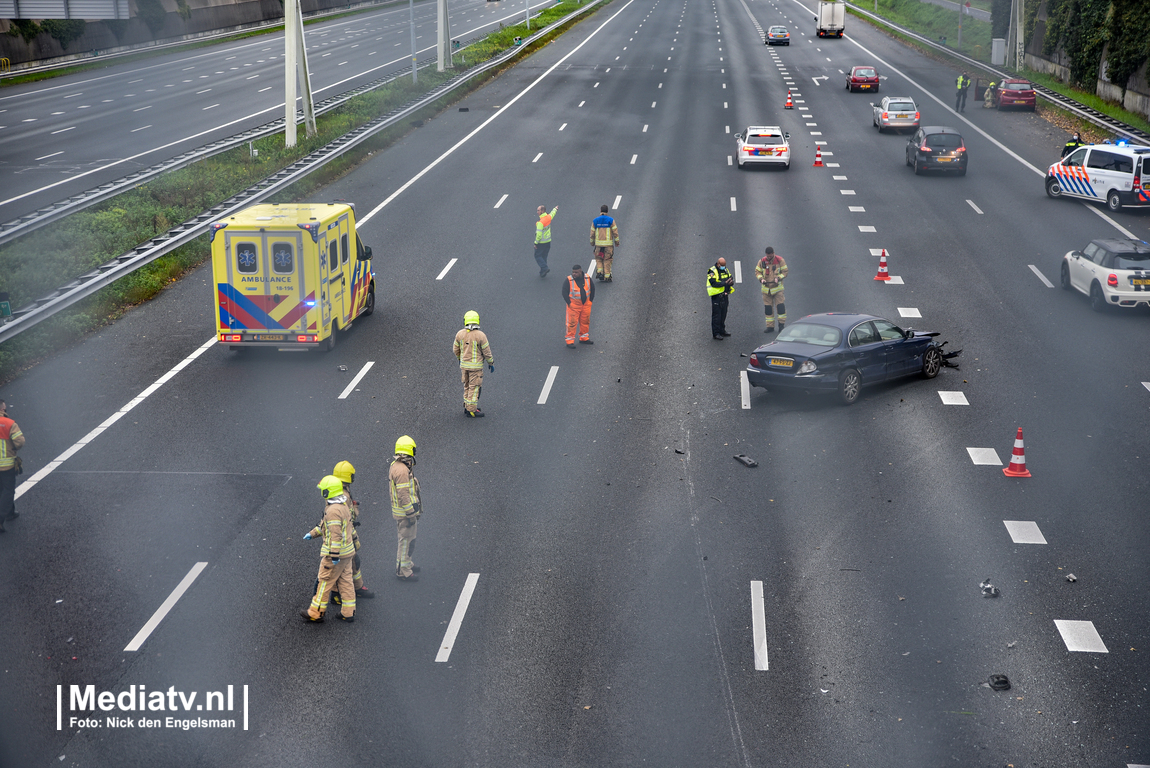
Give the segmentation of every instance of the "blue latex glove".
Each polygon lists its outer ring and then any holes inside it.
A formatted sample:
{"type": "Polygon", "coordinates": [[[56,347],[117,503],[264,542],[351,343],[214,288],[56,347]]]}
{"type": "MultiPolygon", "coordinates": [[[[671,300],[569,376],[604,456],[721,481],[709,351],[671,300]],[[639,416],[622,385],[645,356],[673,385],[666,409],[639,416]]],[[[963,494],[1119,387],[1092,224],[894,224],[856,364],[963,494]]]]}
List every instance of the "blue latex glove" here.
{"type": "Polygon", "coordinates": [[[489,364],[488,367],[489,368],[489,372],[493,373],[495,369],[493,364],[489,364]]]}
{"type": "Polygon", "coordinates": [[[303,537],[304,540],[309,540],[312,538],[312,534],[310,532],[306,534],[303,537]]]}
{"type": "Polygon", "coordinates": [[[340,558],[336,557],[332,557],[332,562],[333,564],[337,564],[340,562],[340,558]]]}

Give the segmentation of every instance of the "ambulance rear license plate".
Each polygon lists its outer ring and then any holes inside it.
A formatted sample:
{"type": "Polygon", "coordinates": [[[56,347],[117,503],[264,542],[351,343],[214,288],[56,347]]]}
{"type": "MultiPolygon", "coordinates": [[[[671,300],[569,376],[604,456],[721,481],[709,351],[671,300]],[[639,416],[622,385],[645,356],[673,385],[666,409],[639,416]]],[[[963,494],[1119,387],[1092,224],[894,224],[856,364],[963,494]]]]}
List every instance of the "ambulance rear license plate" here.
{"type": "Polygon", "coordinates": [[[251,337],[254,341],[283,341],[286,337],[282,334],[258,334],[251,337]]]}

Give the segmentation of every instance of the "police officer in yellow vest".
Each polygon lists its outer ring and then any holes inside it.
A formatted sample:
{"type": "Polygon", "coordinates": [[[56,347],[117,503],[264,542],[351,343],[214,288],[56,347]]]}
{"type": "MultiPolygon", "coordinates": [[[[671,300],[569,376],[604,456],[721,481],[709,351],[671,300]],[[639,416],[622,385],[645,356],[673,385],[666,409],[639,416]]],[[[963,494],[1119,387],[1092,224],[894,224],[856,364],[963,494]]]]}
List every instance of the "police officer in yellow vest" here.
{"type": "Polygon", "coordinates": [[[551,235],[550,226],[557,212],[559,206],[555,206],[548,214],[544,206],[540,205],[537,209],[538,219],[536,223],[536,233],[534,243],[534,257],[540,269],[540,277],[544,277],[550,270],[547,262],[551,241],[551,235]]]}
{"type": "Polygon", "coordinates": [[[963,72],[957,79],[956,84],[956,97],[955,112],[964,112],[967,95],[967,89],[971,83],[970,77],[968,76],[967,72],[963,72]]]}
{"type": "Polygon", "coordinates": [[[453,345],[453,353],[459,361],[464,392],[464,404],[465,414],[470,417],[481,417],[485,415],[478,407],[485,361],[490,372],[494,372],[493,357],[487,337],[480,329],[480,318],[476,311],[468,311],[464,318],[465,327],[456,333],[453,345]]]}
{"type": "Polygon", "coordinates": [[[1071,140],[1066,143],[1062,151],[1061,157],[1065,157],[1078,148],[1085,145],[1080,139],[1079,132],[1075,132],[1071,140]]]}
{"type": "Polygon", "coordinates": [[[726,258],[719,258],[715,264],[709,269],[707,277],[707,292],[710,298],[712,310],[711,323],[713,339],[718,340],[724,340],[732,334],[725,331],[725,321],[728,309],[729,296],[734,290],[734,278],[726,267],[726,258]]]}

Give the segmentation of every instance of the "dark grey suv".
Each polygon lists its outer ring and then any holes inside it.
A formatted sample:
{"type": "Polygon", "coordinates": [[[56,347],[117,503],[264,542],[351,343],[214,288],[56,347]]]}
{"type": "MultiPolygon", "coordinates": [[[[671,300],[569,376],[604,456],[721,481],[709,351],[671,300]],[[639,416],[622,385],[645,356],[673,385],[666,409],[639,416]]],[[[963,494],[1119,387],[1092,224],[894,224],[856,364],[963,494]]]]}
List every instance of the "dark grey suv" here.
{"type": "Polygon", "coordinates": [[[921,128],[908,140],[905,153],[906,165],[914,168],[916,174],[921,174],[929,170],[935,170],[955,172],[962,177],[967,172],[968,155],[962,136],[953,128],[938,126],[926,126],[921,128]]]}

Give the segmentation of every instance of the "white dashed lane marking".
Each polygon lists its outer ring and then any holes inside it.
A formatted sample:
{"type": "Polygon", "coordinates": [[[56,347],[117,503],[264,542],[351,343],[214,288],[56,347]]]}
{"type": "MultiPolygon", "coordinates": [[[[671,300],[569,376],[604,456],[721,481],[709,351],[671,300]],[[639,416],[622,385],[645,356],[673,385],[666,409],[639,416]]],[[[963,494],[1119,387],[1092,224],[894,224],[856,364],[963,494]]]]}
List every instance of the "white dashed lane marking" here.
{"type": "Polygon", "coordinates": [[[542,405],[545,404],[555,380],[559,367],[557,366],[551,366],[549,373],[546,379],[542,390],[536,404],[542,405]]]}
{"type": "Polygon", "coordinates": [[[479,573],[469,573],[462,591],[435,659],[436,662],[446,662],[449,658],[479,577],[479,573]]]}
{"type": "Polygon", "coordinates": [[[630,164],[636,164],[637,158],[637,154],[634,154],[630,160],[630,164]]]}
{"type": "Polygon", "coordinates": [[[1150,382],[1142,382],[1143,386],[1149,391],[1150,391],[1150,382]]]}
{"type": "Polygon", "coordinates": [[[900,307],[899,306],[898,311],[901,317],[908,318],[922,318],[921,312],[916,308],[900,307]]]}
{"type": "Polygon", "coordinates": [[[208,564],[207,562],[197,562],[173,591],[125,648],[125,652],[136,652],[165,617],[208,564]]]}
{"type": "Polygon", "coordinates": [[[851,212],[865,212],[865,207],[861,206],[848,206],[848,210],[851,212]]]}
{"type": "Polygon", "coordinates": [[[970,405],[963,391],[939,391],[938,393],[944,405],[970,405]]]}
{"type": "Polygon", "coordinates": [[[751,599],[754,651],[755,669],[759,671],[768,671],[768,653],[765,626],[765,609],[763,593],[763,585],[761,581],[751,581],[751,599]]]}
{"type": "Polygon", "coordinates": [[[563,123],[559,128],[558,130],[561,131],[563,131],[567,125],[567,123],[563,123]]]}
{"type": "Polygon", "coordinates": [[[1030,521],[1019,521],[1005,520],[1004,523],[1013,542],[1017,544],[1040,544],[1045,545],[1048,543],[1042,534],[1036,522],[1030,521]]]}
{"type": "Polygon", "coordinates": [[[1051,288],[1055,287],[1035,265],[1027,265],[1030,269],[1043,283],[1046,287],[1051,288]]]}
{"type": "Polygon", "coordinates": [[[443,269],[436,278],[436,280],[442,280],[443,278],[457,261],[457,258],[452,258],[443,269]]]}
{"type": "Polygon", "coordinates": [[[541,158],[543,153],[541,152],[536,155],[532,161],[532,164],[536,162],[541,158]]]}
{"type": "Polygon", "coordinates": [[[617,195],[612,205],[612,209],[618,209],[621,203],[622,195],[617,195]]]}
{"type": "Polygon", "coordinates": [[[843,175],[835,175],[831,178],[836,181],[844,181],[848,180],[848,177],[843,175]]]}
{"type": "Polygon", "coordinates": [[[732,196],[730,199],[730,208],[733,213],[737,210],[736,203],[736,198],[732,196]]]}
{"type": "Polygon", "coordinates": [[[972,200],[968,199],[966,201],[976,213],[981,215],[984,213],[972,200]]]}
{"type": "Polygon", "coordinates": [[[498,209],[507,198],[509,196],[508,194],[504,194],[494,206],[494,208],[498,209]]]}
{"type": "MultiPolygon", "coordinates": [[[[360,382],[366,374],[374,365],[374,361],[368,361],[338,397],[337,399],[346,399],[360,382]]],[[[441,278],[455,261],[453,258],[450,264],[445,268],[440,276],[441,278]]]]}
{"type": "Polygon", "coordinates": [[[1056,626],[1068,650],[1074,652],[1108,653],[1108,650],[1092,622],[1077,620],[1055,620],[1056,626]]]}
{"type": "Polygon", "coordinates": [[[851,190],[841,189],[843,190],[839,190],[841,195],[853,196],[856,194],[855,190],[851,190]]]}
{"type": "Polygon", "coordinates": [[[860,232],[865,233],[875,233],[877,229],[873,226],[869,225],[859,225],[858,228],[860,232]]]}
{"type": "Polygon", "coordinates": [[[987,448],[967,447],[966,449],[974,465],[1002,466],[1002,462],[994,448],[987,448]]]}

